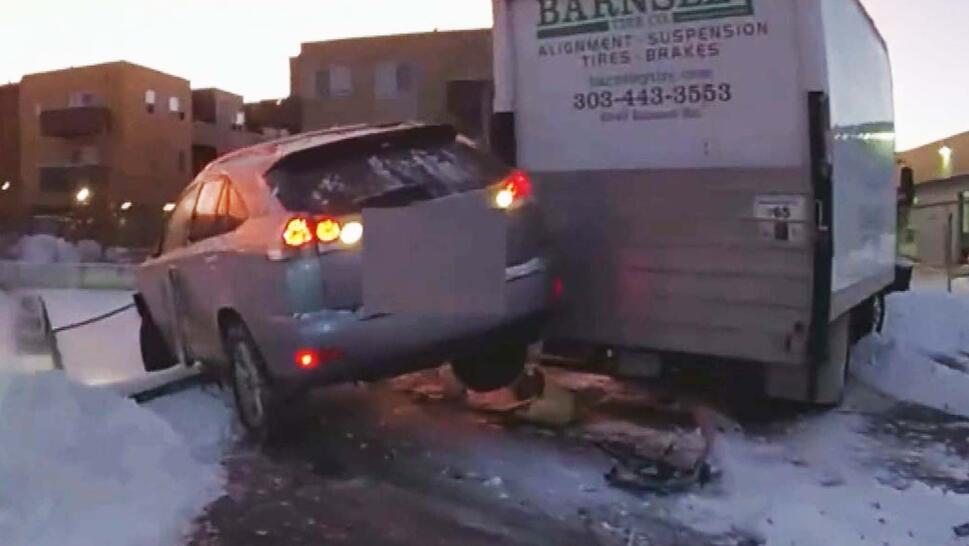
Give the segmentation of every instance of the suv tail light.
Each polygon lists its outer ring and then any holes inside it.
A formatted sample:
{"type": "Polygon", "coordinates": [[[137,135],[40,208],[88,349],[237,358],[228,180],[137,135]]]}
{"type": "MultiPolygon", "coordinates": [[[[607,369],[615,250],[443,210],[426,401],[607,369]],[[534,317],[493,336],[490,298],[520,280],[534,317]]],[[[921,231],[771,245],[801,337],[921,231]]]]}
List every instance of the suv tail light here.
{"type": "Polygon", "coordinates": [[[532,195],[532,183],[528,174],[524,171],[514,170],[506,179],[500,183],[499,189],[495,196],[495,203],[499,208],[506,209],[510,208],[517,203],[530,198],[532,195]]]}
{"type": "Polygon", "coordinates": [[[295,248],[303,246],[312,242],[314,238],[313,232],[310,226],[310,221],[305,218],[292,218],[287,224],[284,230],[282,237],[286,246],[295,248]]]}
{"type": "Polygon", "coordinates": [[[318,240],[323,243],[330,243],[334,242],[340,238],[341,228],[340,223],[335,220],[329,218],[325,218],[317,222],[315,232],[318,240]]]}
{"type": "Polygon", "coordinates": [[[353,246],[361,241],[363,234],[363,225],[358,221],[349,221],[343,224],[332,218],[315,219],[303,217],[296,217],[289,220],[284,229],[282,236],[283,241],[288,248],[299,248],[315,242],[326,244],[341,242],[346,246],[353,246]]]}

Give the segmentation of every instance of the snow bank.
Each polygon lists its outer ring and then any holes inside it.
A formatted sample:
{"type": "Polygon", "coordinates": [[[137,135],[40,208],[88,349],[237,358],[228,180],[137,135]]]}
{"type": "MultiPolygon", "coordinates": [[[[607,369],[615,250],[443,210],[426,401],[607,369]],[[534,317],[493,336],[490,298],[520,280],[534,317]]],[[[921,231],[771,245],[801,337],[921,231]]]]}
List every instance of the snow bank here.
{"type": "Polygon", "coordinates": [[[207,435],[192,444],[163,418],[167,405],[179,403],[171,401],[152,409],[141,407],[111,391],[77,385],[57,371],[34,374],[0,375],[0,535],[5,546],[58,546],[81,545],[118,546],[175,545],[200,511],[220,494],[224,476],[217,462],[229,418],[218,400],[209,399],[209,413],[184,415],[205,400],[182,399],[182,409],[171,421],[190,421],[192,429],[184,432],[207,435]]]}
{"type": "Polygon", "coordinates": [[[914,291],[890,295],[887,301],[887,315],[883,334],[867,337],[859,343],[852,356],[852,373],[862,381],[896,398],[928,406],[953,414],[969,417],[969,296],[933,291],[914,291]]]}
{"type": "MultiPolygon", "coordinates": [[[[862,421],[856,417],[830,414],[803,422],[785,438],[776,442],[737,435],[720,438],[713,454],[725,473],[719,490],[689,496],[675,504],[674,516],[688,526],[712,534],[738,534],[755,540],[758,544],[812,546],[869,546],[873,544],[903,544],[917,546],[944,546],[960,544],[952,529],[969,520],[969,498],[932,488],[920,482],[909,483],[901,490],[883,484],[878,474],[881,465],[864,459],[882,448],[875,441],[855,431],[862,421]]],[[[962,472],[969,470],[969,464],[962,460],[962,472]]]]}
{"type": "Polygon", "coordinates": [[[19,252],[18,256],[19,260],[30,263],[42,264],[63,263],[77,263],[81,261],[81,254],[75,246],[68,242],[55,236],[44,234],[23,236],[18,243],[19,252]]]}

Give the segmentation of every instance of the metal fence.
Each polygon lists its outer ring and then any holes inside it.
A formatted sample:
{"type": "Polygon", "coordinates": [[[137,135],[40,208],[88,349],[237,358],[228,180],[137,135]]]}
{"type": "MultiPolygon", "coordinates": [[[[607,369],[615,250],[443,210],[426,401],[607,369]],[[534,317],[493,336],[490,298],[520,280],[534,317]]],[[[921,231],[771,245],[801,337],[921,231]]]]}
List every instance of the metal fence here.
{"type": "Polygon", "coordinates": [[[969,221],[962,213],[963,202],[946,200],[927,204],[913,206],[909,212],[901,236],[901,247],[904,253],[917,261],[923,269],[934,270],[945,275],[947,288],[951,293],[953,280],[962,277],[969,277],[969,264],[966,260],[966,225],[969,221]]]}
{"type": "Polygon", "coordinates": [[[45,264],[0,260],[0,286],[12,288],[51,288],[64,289],[69,288],[130,290],[135,288],[135,266],[128,264],[90,263],[61,263],[45,264]]]}

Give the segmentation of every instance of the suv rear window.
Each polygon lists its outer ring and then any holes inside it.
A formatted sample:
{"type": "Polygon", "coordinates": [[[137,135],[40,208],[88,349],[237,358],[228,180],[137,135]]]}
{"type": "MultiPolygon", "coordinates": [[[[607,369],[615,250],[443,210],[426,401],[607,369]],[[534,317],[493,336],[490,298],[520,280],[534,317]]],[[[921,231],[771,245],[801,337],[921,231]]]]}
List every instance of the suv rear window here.
{"type": "Polygon", "coordinates": [[[335,215],[359,212],[364,207],[378,205],[384,196],[408,194],[410,200],[430,199],[483,188],[496,183],[509,174],[510,169],[497,160],[457,141],[415,144],[410,138],[404,141],[378,141],[332,145],[302,151],[285,158],[267,173],[267,178],[277,198],[290,211],[335,215]]]}

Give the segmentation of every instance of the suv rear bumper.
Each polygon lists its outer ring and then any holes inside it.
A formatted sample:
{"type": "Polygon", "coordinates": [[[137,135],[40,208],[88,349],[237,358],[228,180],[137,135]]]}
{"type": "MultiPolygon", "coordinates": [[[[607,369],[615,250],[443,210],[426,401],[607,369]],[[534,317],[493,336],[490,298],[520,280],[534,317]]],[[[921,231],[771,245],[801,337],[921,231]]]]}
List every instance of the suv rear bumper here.
{"type": "Polygon", "coordinates": [[[505,313],[467,316],[394,314],[390,315],[362,316],[360,312],[342,311],[322,311],[296,316],[272,316],[246,322],[262,352],[272,379],[291,388],[318,386],[349,381],[378,379],[436,366],[445,361],[466,355],[496,342],[532,343],[541,336],[552,299],[551,280],[544,266],[507,280],[505,291],[505,313]],[[301,349],[318,349],[335,350],[342,356],[311,371],[299,369],[295,363],[295,353],[301,349]]]}

